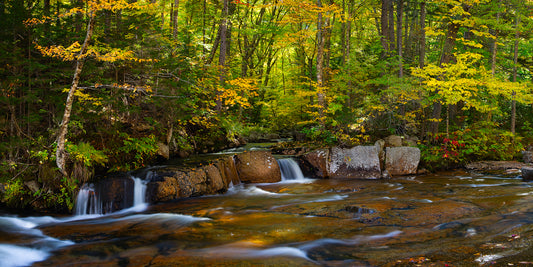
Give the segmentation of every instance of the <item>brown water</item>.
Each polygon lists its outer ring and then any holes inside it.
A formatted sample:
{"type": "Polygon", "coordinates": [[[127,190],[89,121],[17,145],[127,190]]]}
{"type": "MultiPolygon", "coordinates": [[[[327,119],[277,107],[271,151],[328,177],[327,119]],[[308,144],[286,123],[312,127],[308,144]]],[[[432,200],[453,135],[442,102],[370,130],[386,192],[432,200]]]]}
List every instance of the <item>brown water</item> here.
{"type": "Polygon", "coordinates": [[[288,266],[528,266],[533,266],[533,184],[524,182],[520,178],[455,172],[423,176],[396,178],[389,180],[313,180],[297,183],[284,183],[237,186],[224,195],[186,199],[181,201],[150,206],[146,210],[84,219],[80,217],[58,218],[17,218],[36,223],[32,230],[42,232],[29,235],[4,228],[0,243],[16,245],[47,253],[44,261],[32,263],[36,266],[288,266]],[[44,239],[52,240],[57,245],[36,246],[31,243],[44,239]]]}

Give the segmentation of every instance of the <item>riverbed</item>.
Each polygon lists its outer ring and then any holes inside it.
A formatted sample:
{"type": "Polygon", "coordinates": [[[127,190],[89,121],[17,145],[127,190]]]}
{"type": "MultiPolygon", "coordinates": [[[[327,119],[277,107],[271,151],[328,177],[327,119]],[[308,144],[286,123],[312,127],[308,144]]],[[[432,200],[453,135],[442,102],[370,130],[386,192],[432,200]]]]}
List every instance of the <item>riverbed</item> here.
{"type": "Polygon", "coordinates": [[[179,201],[152,205],[138,203],[132,208],[115,213],[60,217],[40,216],[31,217],[7,215],[0,217],[0,266],[278,266],[488,266],[533,265],[533,183],[524,182],[518,175],[490,175],[457,171],[453,172],[403,177],[381,180],[286,179],[280,183],[235,185],[225,194],[184,199],[179,201]]]}

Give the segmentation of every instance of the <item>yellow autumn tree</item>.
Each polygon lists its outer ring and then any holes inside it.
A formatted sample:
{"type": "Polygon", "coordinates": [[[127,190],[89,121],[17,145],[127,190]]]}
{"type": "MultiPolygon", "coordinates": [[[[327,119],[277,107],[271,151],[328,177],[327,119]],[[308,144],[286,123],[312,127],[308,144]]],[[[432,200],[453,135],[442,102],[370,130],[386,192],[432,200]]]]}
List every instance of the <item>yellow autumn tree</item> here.
{"type": "MultiPolygon", "coordinates": [[[[420,78],[424,86],[423,89],[429,93],[436,92],[435,99],[444,105],[454,105],[460,102],[464,103],[464,109],[474,109],[482,113],[491,113],[497,111],[498,107],[497,102],[498,97],[503,97],[510,100],[514,93],[519,96],[520,101],[524,103],[529,103],[531,98],[530,90],[523,84],[515,82],[503,81],[496,78],[478,62],[482,59],[482,55],[470,52],[463,53],[455,53],[456,62],[439,65],[429,64],[422,69],[420,68],[413,69],[413,76],[420,78]]],[[[447,116],[447,125],[450,122],[447,116]]]]}
{"type": "MultiPolygon", "coordinates": [[[[150,8],[151,3],[144,1],[136,1],[132,3],[125,0],[86,0],[86,9],[77,8],[73,8],[62,14],[57,14],[57,19],[78,14],[86,16],[87,22],[87,26],[83,42],[75,41],[67,46],[58,45],[45,47],[35,44],[36,47],[43,55],[60,59],[64,61],[76,62],[72,83],[68,92],[67,98],[64,111],[57,138],[56,164],[60,171],[64,176],[68,175],[65,170],[66,161],[68,157],[66,150],[66,137],[74,100],[77,96],[89,101],[97,100],[81,92],[78,86],[85,61],[91,59],[99,61],[112,62],[122,60],[139,62],[144,60],[136,58],[133,52],[120,49],[91,45],[93,35],[96,25],[96,17],[98,13],[105,11],[117,12],[128,9],[133,10],[146,10],[150,8]]],[[[31,19],[25,24],[29,25],[46,22],[55,18],[46,17],[41,19],[31,19]]]]}

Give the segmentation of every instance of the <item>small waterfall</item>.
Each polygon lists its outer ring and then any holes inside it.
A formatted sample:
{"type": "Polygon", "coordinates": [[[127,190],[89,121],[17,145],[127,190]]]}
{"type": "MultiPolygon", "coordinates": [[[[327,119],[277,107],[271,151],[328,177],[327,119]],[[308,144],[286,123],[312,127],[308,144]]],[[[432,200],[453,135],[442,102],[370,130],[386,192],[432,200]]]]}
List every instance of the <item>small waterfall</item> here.
{"type": "MultiPolygon", "coordinates": [[[[148,180],[144,180],[140,178],[131,176],[134,182],[134,183],[133,206],[137,206],[146,204],[146,192],[147,184],[148,180]]],[[[148,178],[150,174],[151,176],[151,172],[150,171],[147,175],[148,178]]]]}
{"type": "Polygon", "coordinates": [[[76,202],[75,216],[76,215],[98,214],[102,214],[102,204],[94,187],[94,184],[84,184],[80,190],[77,197],[76,202]]]}
{"type": "Polygon", "coordinates": [[[84,184],[79,192],[76,200],[75,215],[89,215],[91,214],[102,215],[106,213],[110,213],[117,212],[118,210],[134,208],[133,211],[140,211],[147,207],[146,198],[146,192],[147,184],[152,173],[150,171],[147,175],[147,179],[143,179],[131,176],[122,178],[118,180],[111,180],[116,182],[109,183],[110,180],[104,181],[100,181],[99,185],[89,184],[84,184]],[[107,191],[114,187],[114,191],[107,191]]]}
{"type": "Polygon", "coordinates": [[[278,160],[278,164],[280,167],[282,179],[282,181],[293,180],[304,180],[305,178],[298,164],[294,159],[290,158],[286,158],[284,159],[280,159],[278,160]]]}

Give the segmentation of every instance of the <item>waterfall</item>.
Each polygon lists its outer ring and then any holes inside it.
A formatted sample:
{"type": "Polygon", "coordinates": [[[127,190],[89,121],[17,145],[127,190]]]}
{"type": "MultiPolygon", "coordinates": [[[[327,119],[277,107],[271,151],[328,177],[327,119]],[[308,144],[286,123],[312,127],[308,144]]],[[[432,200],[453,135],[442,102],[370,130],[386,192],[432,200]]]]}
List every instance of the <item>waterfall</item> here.
{"type": "MultiPolygon", "coordinates": [[[[134,182],[134,183],[133,206],[137,206],[146,204],[146,192],[147,184],[148,180],[144,180],[140,178],[131,176],[134,182]]],[[[151,173],[150,171],[147,175],[148,178],[151,173]]]]}
{"type": "Polygon", "coordinates": [[[111,213],[123,209],[124,212],[135,211],[141,211],[147,207],[146,198],[146,192],[147,184],[152,173],[148,172],[146,179],[130,176],[118,182],[123,181],[123,184],[117,189],[124,196],[116,198],[113,192],[108,192],[109,186],[104,182],[97,185],[91,184],[84,184],[79,192],[76,200],[75,215],[87,215],[92,214],[101,215],[107,213],[111,213]]]}
{"type": "Polygon", "coordinates": [[[298,164],[294,159],[290,158],[286,158],[284,159],[280,159],[278,160],[278,164],[280,167],[282,179],[282,181],[293,180],[304,180],[305,178],[298,164]]]}
{"type": "Polygon", "coordinates": [[[94,184],[84,184],[80,190],[77,197],[76,202],[75,216],[76,215],[98,214],[102,214],[102,204],[94,187],[94,184]]]}

